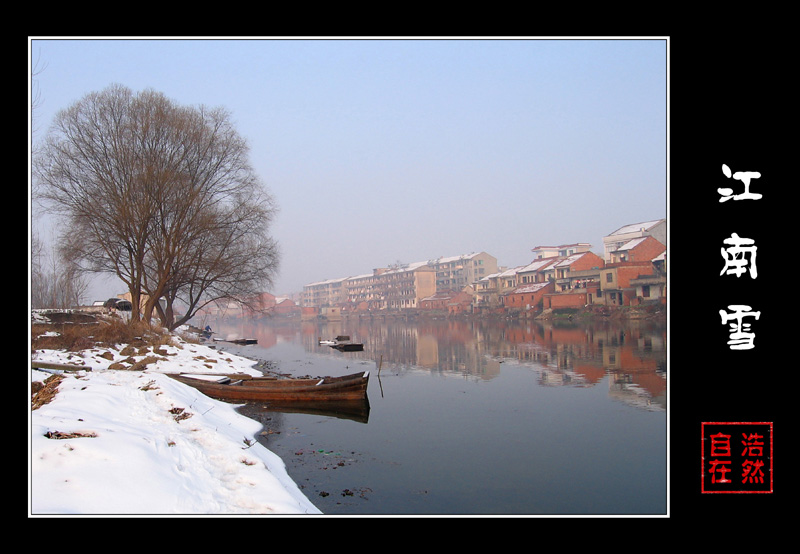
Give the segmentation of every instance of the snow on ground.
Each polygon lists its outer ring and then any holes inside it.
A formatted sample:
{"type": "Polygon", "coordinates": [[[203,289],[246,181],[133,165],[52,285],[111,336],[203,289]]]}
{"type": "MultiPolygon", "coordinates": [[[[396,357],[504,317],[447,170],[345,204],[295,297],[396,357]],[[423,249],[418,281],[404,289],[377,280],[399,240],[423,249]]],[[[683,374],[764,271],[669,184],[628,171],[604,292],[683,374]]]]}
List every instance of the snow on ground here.
{"type": "MultiPolygon", "coordinates": [[[[192,388],[171,379],[165,373],[188,372],[198,373],[239,372],[258,374],[250,360],[200,344],[176,339],[175,345],[163,347],[144,371],[106,369],[125,357],[118,350],[98,349],[75,354],[58,351],[36,351],[34,359],[63,363],[81,363],[93,370],[65,373],[54,400],[31,412],[30,476],[30,515],[84,514],[97,515],[141,514],[151,515],[320,514],[289,476],[282,460],[255,440],[262,424],[236,413],[234,405],[211,399],[192,388]]],[[[44,381],[51,373],[32,369],[31,381],[44,381]]]]}

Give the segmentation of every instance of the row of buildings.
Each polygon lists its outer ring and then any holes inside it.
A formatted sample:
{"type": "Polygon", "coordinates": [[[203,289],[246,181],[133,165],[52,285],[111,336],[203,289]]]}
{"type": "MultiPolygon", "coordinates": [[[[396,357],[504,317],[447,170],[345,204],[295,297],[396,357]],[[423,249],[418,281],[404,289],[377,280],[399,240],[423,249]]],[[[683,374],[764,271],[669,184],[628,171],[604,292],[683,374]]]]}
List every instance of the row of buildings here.
{"type": "Polygon", "coordinates": [[[474,283],[498,271],[497,259],[484,252],[467,255],[436,259],[375,269],[371,273],[313,283],[304,287],[301,299],[303,306],[323,308],[340,306],[359,311],[403,310],[420,308],[423,299],[430,297],[441,291],[459,291],[469,287],[474,283]]]}
{"type": "Polygon", "coordinates": [[[445,312],[452,314],[541,310],[591,305],[622,306],[666,301],[666,219],[625,225],[603,238],[603,258],[590,251],[591,245],[587,243],[532,248],[533,260],[528,265],[512,268],[499,267],[495,257],[483,252],[374,269],[371,273],[317,282],[304,286],[298,312],[336,318],[346,314],[375,313],[411,310],[445,312]]]}

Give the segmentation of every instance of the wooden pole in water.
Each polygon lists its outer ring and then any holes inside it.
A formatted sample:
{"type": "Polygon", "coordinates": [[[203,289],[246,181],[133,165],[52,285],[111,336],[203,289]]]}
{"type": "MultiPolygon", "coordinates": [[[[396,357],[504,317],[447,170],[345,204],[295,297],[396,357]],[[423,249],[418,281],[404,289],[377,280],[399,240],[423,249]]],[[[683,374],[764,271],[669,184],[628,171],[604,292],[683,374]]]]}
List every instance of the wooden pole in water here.
{"type": "Polygon", "coordinates": [[[382,361],[383,355],[381,354],[379,362],[378,375],[378,381],[381,393],[381,397],[383,398],[384,397],[382,385],[382,382],[380,378],[380,373],[382,366],[382,361]]]}

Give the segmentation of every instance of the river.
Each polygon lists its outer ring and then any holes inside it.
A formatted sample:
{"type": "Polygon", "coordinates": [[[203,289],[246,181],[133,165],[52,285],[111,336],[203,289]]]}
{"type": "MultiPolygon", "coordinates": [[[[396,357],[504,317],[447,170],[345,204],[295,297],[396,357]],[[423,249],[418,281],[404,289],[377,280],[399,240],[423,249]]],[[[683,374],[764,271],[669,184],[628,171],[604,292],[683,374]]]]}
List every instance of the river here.
{"type": "Polygon", "coordinates": [[[643,322],[582,324],[527,321],[444,319],[425,321],[348,321],[327,323],[271,320],[209,322],[219,338],[256,338],[259,344],[242,346],[219,342],[219,348],[268,362],[275,371],[297,377],[339,375],[369,369],[368,409],[356,414],[316,414],[277,412],[255,403],[239,409],[264,425],[259,441],[285,461],[290,476],[325,514],[460,515],[659,515],[667,514],[667,397],[666,325],[643,322]],[[344,334],[365,345],[364,352],[340,352],[317,342],[344,334]]]}

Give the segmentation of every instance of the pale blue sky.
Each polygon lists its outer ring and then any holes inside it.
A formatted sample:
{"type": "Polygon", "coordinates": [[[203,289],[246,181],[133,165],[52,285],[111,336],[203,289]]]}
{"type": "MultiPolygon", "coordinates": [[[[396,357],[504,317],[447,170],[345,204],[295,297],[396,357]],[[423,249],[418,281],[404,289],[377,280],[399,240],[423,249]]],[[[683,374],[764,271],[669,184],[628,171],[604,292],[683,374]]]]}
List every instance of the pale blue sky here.
{"type": "Polygon", "coordinates": [[[46,67],[38,78],[43,104],[36,115],[42,137],[56,112],[87,94],[117,83],[138,91],[151,87],[183,105],[225,106],[251,149],[251,162],[281,209],[272,231],[282,248],[282,264],[274,293],[299,292],[306,283],[365,273],[398,261],[405,263],[486,250],[504,267],[530,263],[534,246],[587,242],[602,256],[602,237],[626,224],[667,217],[667,44],[664,39],[638,40],[382,40],[105,40],[35,39],[30,42],[31,55],[46,67]]]}

